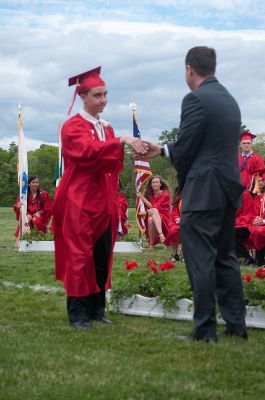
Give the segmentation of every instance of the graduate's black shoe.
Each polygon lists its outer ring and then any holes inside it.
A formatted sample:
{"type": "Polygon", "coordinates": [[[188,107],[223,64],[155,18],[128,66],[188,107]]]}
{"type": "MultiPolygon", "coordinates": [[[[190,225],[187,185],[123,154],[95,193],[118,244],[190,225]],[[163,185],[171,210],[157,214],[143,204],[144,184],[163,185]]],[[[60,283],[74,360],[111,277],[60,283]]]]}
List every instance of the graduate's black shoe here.
{"type": "Polygon", "coordinates": [[[182,342],[192,342],[201,341],[206,343],[213,342],[217,342],[217,337],[210,337],[198,338],[194,338],[194,337],[190,335],[191,336],[177,336],[176,339],[177,341],[182,342]]]}
{"type": "Polygon", "coordinates": [[[233,332],[229,330],[226,328],[225,330],[218,334],[218,337],[238,337],[243,339],[246,340],[248,339],[248,336],[246,331],[242,332],[233,332]]]}
{"type": "Polygon", "coordinates": [[[104,323],[107,324],[112,324],[112,321],[104,316],[105,315],[98,314],[93,317],[91,318],[94,320],[98,322],[104,323]]]}
{"type": "Polygon", "coordinates": [[[92,326],[91,322],[83,320],[78,321],[72,322],[71,321],[70,325],[77,330],[79,330],[88,329],[92,327],[92,326]]]}

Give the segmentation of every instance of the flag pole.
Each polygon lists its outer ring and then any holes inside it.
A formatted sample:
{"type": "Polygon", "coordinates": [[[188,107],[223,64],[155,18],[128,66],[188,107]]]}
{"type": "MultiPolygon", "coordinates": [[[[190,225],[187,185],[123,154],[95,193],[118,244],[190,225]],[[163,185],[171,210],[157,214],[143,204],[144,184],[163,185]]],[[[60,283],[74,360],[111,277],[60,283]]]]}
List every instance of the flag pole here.
{"type": "MultiPolygon", "coordinates": [[[[136,117],[135,113],[137,108],[137,104],[133,101],[129,103],[129,108],[132,110],[133,116],[134,119],[136,117]]],[[[142,232],[139,226],[138,227],[140,248],[142,248],[143,245],[142,232]]],[[[137,191],[137,184],[135,179],[135,191],[137,191]]],[[[137,214],[138,210],[136,206],[136,221],[137,219],[137,214]]]]}
{"type": "MultiPolygon", "coordinates": [[[[21,137],[20,133],[22,128],[23,128],[22,124],[22,120],[21,116],[22,108],[20,103],[19,101],[18,108],[18,149],[20,148],[21,144],[21,137]]],[[[23,233],[22,232],[22,210],[20,206],[19,221],[19,239],[22,240],[23,233]]],[[[18,169],[17,167],[18,173],[18,178],[19,194],[21,191],[21,184],[20,173],[20,169],[19,150],[18,153],[18,169]]]]}

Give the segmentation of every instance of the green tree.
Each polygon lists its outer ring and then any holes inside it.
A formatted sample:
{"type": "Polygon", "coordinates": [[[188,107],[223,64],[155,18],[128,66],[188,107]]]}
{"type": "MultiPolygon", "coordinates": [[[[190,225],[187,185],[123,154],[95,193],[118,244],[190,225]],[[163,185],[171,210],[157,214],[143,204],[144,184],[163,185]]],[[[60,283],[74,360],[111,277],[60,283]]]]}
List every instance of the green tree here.
{"type": "Polygon", "coordinates": [[[34,175],[38,176],[40,180],[40,185],[42,189],[48,191],[53,196],[54,190],[53,179],[56,167],[56,163],[58,156],[58,147],[45,144],[42,144],[39,148],[33,151],[28,151],[28,156],[29,176],[34,175]]]}
{"type": "Polygon", "coordinates": [[[174,143],[176,140],[177,135],[179,130],[178,128],[174,128],[170,131],[166,130],[162,131],[158,138],[159,139],[159,143],[162,145],[174,143]]]}

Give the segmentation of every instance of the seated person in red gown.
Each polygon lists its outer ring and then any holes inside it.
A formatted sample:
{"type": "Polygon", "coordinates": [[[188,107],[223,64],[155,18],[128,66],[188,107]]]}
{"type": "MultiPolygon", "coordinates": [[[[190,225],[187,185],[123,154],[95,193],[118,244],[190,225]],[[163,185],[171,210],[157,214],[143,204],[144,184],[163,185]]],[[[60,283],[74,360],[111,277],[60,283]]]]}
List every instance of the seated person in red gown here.
{"type": "Polygon", "coordinates": [[[253,143],[253,139],[257,136],[249,132],[243,132],[240,137],[240,146],[242,153],[239,154],[239,161],[241,180],[242,183],[246,188],[248,190],[251,183],[252,178],[256,171],[259,171],[265,168],[264,162],[263,158],[252,151],[253,143]]]}
{"type": "Polygon", "coordinates": [[[139,191],[137,194],[144,202],[147,214],[146,225],[146,236],[149,243],[149,250],[153,250],[155,244],[159,243],[164,243],[168,232],[170,220],[170,197],[168,184],[164,180],[158,176],[152,176],[147,184],[143,196],[139,191]]]}
{"type": "Polygon", "coordinates": [[[265,243],[265,216],[264,203],[265,199],[264,188],[264,182],[265,176],[262,171],[255,176],[249,191],[243,193],[243,205],[238,210],[236,221],[236,249],[237,257],[244,257],[243,265],[248,265],[256,263],[260,266],[264,265],[265,243]],[[255,261],[248,251],[247,248],[254,249],[256,250],[255,261]]]}
{"type": "Polygon", "coordinates": [[[180,230],[181,206],[181,199],[179,195],[178,196],[175,189],[175,194],[174,192],[172,207],[170,215],[170,220],[168,233],[164,242],[166,246],[171,246],[172,250],[172,260],[170,261],[178,261],[179,257],[177,252],[178,246],[180,242],[179,236],[180,230]]]}
{"type": "Polygon", "coordinates": [[[119,179],[118,189],[118,193],[119,219],[119,223],[117,240],[119,240],[123,238],[128,232],[128,224],[127,226],[128,220],[128,201],[121,180],[119,179]]]}
{"type": "MultiPolygon", "coordinates": [[[[45,233],[47,232],[47,226],[50,220],[53,210],[53,206],[48,192],[44,191],[39,188],[39,180],[37,176],[31,176],[28,180],[27,208],[27,215],[30,228],[34,228],[38,231],[45,233]]],[[[18,195],[17,201],[13,208],[16,214],[16,218],[19,222],[20,214],[20,198],[18,195]]],[[[17,238],[19,237],[20,225],[18,224],[15,234],[17,238]]]]}

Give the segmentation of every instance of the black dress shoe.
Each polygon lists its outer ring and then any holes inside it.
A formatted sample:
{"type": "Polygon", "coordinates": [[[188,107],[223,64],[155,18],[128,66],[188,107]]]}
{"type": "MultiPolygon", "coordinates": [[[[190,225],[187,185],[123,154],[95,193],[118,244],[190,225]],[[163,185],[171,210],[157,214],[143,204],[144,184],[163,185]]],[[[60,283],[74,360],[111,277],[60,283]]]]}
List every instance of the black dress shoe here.
{"type": "Polygon", "coordinates": [[[247,331],[241,332],[233,332],[229,330],[226,328],[225,330],[218,334],[218,337],[238,337],[242,339],[247,340],[248,338],[248,336],[247,331]]]}
{"type": "Polygon", "coordinates": [[[92,326],[91,322],[83,320],[79,320],[81,321],[70,322],[71,326],[77,330],[81,330],[91,328],[92,326]]]}
{"type": "Polygon", "coordinates": [[[243,265],[247,266],[253,264],[255,264],[255,260],[251,257],[247,257],[243,260],[242,265],[243,265]]]}
{"type": "Polygon", "coordinates": [[[213,342],[217,342],[217,337],[211,337],[195,338],[191,336],[178,336],[176,337],[177,341],[184,342],[201,341],[206,343],[213,342]]]}
{"type": "Polygon", "coordinates": [[[103,323],[108,324],[112,324],[112,321],[104,316],[105,315],[98,314],[92,318],[93,320],[103,323]]]}

